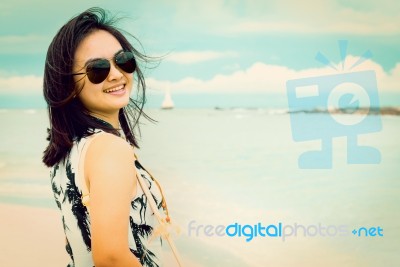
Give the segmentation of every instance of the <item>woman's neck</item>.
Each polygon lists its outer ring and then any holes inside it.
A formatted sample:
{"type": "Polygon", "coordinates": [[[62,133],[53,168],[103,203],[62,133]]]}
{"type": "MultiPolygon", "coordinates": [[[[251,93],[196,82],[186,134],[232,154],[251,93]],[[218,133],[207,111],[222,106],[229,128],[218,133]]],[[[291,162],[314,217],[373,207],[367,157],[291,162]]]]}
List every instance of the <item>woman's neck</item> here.
{"type": "Polygon", "coordinates": [[[114,116],[107,116],[100,114],[93,114],[92,112],[91,116],[92,116],[109,124],[115,129],[119,129],[120,127],[118,115],[114,116]]]}

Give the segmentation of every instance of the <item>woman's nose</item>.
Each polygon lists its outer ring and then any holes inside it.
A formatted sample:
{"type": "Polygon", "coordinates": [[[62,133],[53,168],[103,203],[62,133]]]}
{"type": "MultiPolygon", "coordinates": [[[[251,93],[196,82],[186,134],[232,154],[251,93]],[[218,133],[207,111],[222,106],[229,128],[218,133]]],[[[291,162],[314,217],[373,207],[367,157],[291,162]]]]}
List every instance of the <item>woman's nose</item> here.
{"type": "Polygon", "coordinates": [[[123,73],[121,69],[118,68],[115,64],[115,62],[112,62],[110,65],[110,71],[108,76],[108,80],[111,81],[115,80],[119,80],[123,77],[123,73]]]}

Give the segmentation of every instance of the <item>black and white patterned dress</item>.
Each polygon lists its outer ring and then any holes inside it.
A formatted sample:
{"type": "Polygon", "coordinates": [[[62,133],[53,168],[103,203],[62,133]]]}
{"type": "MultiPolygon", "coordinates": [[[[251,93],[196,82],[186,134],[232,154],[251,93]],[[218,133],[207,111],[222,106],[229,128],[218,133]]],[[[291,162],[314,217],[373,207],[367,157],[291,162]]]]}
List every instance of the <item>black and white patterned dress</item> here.
{"type": "MultiPolygon", "coordinates": [[[[90,267],[94,266],[91,249],[90,217],[87,208],[83,205],[81,200],[82,192],[81,185],[77,178],[79,161],[81,153],[87,138],[83,138],[78,141],[75,141],[70,153],[65,160],[55,165],[50,172],[52,188],[56,203],[62,214],[62,221],[66,238],[66,249],[71,258],[68,267],[90,267]]],[[[132,199],[131,203],[129,221],[129,246],[131,251],[139,260],[143,266],[154,267],[160,266],[160,260],[157,254],[160,248],[161,242],[161,238],[156,238],[149,242],[154,227],[157,223],[153,215],[150,205],[148,205],[146,196],[138,183],[136,196],[132,199]]],[[[158,187],[144,167],[136,160],[131,164],[134,164],[139,175],[143,177],[149,188],[161,213],[162,196],[158,187]]]]}

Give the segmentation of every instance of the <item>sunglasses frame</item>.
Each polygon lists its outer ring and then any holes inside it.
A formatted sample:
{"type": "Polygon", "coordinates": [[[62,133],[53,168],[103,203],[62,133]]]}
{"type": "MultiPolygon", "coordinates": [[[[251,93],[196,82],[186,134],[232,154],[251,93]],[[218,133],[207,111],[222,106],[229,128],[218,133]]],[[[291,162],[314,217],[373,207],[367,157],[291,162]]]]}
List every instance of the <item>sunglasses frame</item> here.
{"type": "Polygon", "coordinates": [[[136,60],[134,54],[130,51],[125,51],[123,50],[116,53],[112,59],[107,59],[103,58],[95,59],[86,64],[86,72],[74,73],[72,74],[73,76],[78,75],[83,75],[87,76],[90,82],[94,84],[99,84],[105,81],[109,74],[111,69],[111,60],[116,64],[114,65],[124,72],[129,73],[134,73],[137,67],[136,60]],[[120,60],[119,56],[127,55],[127,54],[132,56],[128,60],[123,63],[117,61],[120,60]],[[108,64],[108,68],[99,67],[98,66],[96,70],[95,64],[99,62],[108,64]],[[125,64],[133,64],[133,69],[131,72],[130,69],[126,70],[125,64]]]}

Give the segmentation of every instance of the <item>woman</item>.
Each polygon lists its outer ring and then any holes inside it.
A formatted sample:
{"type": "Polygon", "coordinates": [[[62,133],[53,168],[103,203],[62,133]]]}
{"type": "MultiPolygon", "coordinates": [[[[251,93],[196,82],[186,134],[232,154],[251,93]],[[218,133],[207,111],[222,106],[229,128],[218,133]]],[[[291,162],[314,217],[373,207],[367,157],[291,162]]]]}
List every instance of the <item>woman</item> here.
{"type": "MultiPolygon", "coordinates": [[[[162,211],[165,202],[158,184],[136,159],[133,148],[138,146],[133,129],[142,113],[145,91],[145,84],[142,73],[136,63],[136,58],[145,59],[112,24],[116,19],[108,19],[105,11],[99,8],[92,8],[80,14],[69,21],[59,30],[49,47],[45,64],[44,83],[44,95],[47,102],[50,121],[49,144],[44,153],[43,162],[51,168],[52,187],[57,205],[61,211],[66,240],[66,248],[71,258],[70,266],[82,267],[93,266],[159,266],[159,259],[153,250],[148,247],[148,242],[156,222],[146,197],[137,181],[137,173],[144,178],[158,208],[162,211]],[[132,100],[130,96],[133,84],[137,89],[136,95],[143,95],[142,101],[132,100]]],[[[156,239],[152,242],[160,243],[160,239],[156,239]]]]}

